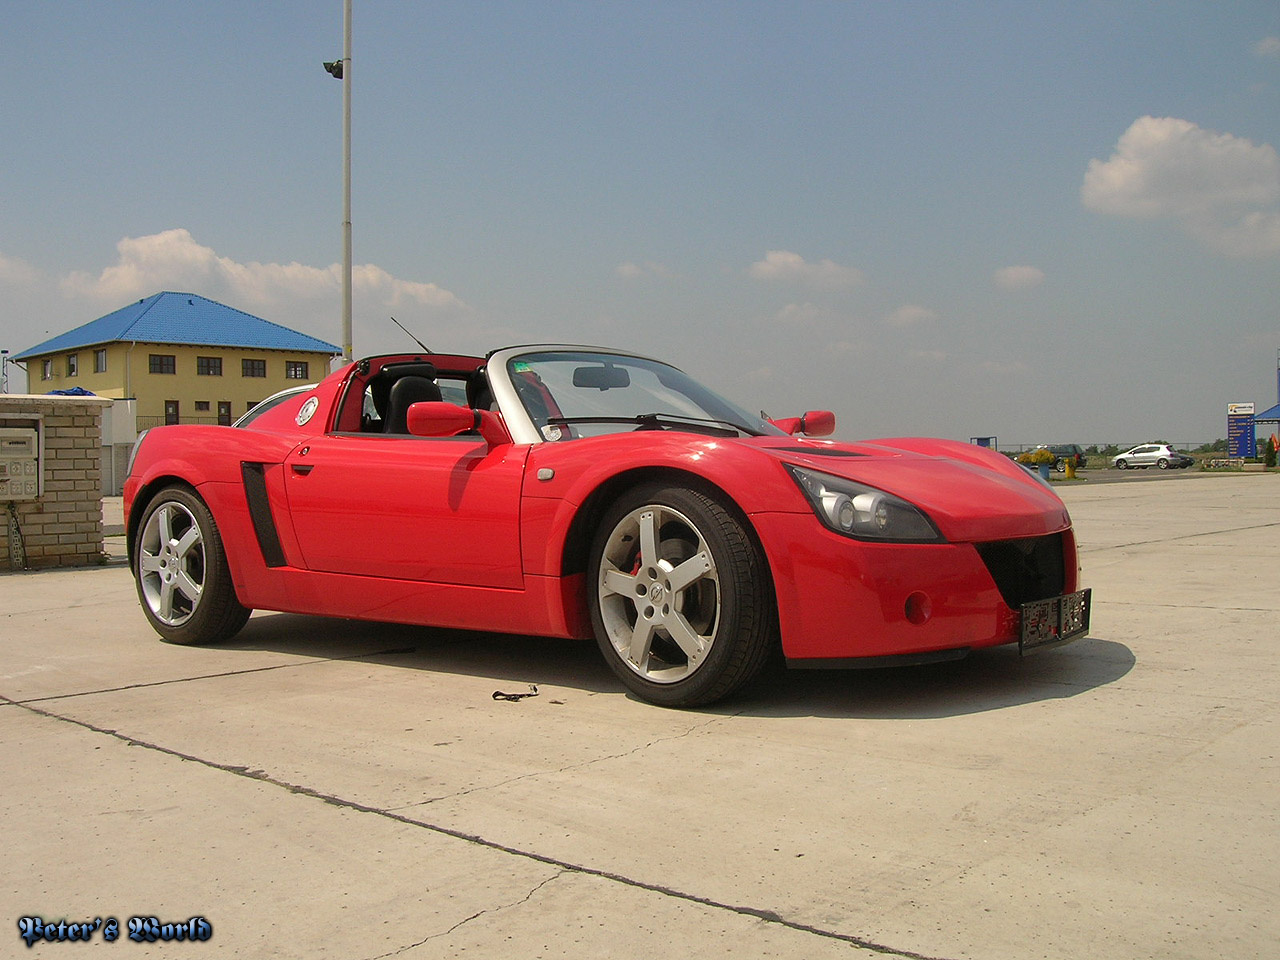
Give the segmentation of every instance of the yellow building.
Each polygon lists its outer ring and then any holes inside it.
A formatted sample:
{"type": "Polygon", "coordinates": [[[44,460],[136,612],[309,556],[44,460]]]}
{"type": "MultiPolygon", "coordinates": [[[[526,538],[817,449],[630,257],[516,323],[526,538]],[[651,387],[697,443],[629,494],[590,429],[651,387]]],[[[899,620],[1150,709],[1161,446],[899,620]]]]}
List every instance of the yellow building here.
{"type": "Polygon", "coordinates": [[[12,361],[25,364],[30,394],[78,388],[113,399],[136,398],[137,430],[167,423],[231,423],[255,403],[287,387],[320,380],[327,374],[330,359],[341,352],[339,347],[196,295],[163,291],[17,354],[12,361]]]}

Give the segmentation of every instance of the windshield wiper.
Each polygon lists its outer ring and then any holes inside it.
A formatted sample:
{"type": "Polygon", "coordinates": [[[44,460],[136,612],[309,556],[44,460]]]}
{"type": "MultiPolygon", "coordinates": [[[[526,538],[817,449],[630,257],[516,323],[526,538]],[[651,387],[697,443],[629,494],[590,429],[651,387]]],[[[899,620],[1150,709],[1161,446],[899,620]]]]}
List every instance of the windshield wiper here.
{"type": "Polygon", "coordinates": [[[639,430],[661,430],[670,427],[686,427],[715,436],[735,437],[741,434],[759,435],[747,427],[727,421],[693,417],[680,414],[660,413],[648,413],[631,416],[603,416],[547,417],[547,424],[570,425],[582,423],[609,424],[636,424],[639,430]]]}

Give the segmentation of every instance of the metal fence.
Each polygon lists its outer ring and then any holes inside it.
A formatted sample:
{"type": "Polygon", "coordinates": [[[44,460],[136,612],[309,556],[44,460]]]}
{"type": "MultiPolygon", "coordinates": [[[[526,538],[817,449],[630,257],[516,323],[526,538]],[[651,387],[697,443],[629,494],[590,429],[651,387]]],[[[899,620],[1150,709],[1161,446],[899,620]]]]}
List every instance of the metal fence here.
{"type": "MultiPolygon", "coordinates": [[[[1187,452],[1195,451],[1204,446],[1212,445],[1216,440],[1178,441],[1152,440],[1138,440],[1133,442],[1117,443],[1079,443],[1086,456],[1102,456],[1100,452],[1090,452],[1091,450],[1100,451],[1115,448],[1116,453],[1124,452],[1136,446],[1144,444],[1167,443],[1176,450],[1187,452]]],[[[999,450],[1006,453],[1020,453],[1033,450],[1045,445],[1041,443],[1000,443],[999,450]]]]}
{"type": "MultiPolygon", "coordinates": [[[[136,428],[138,432],[155,427],[166,425],[166,418],[162,416],[153,416],[149,417],[139,416],[136,420],[136,428]]],[[[184,425],[193,424],[206,424],[215,425],[220,422],[217,416],[203,416],[199,417],[187,416],[180,416],[177,422],[184,425]]],[[[227,425],[234,421],[226,420],[227,425]]]]}

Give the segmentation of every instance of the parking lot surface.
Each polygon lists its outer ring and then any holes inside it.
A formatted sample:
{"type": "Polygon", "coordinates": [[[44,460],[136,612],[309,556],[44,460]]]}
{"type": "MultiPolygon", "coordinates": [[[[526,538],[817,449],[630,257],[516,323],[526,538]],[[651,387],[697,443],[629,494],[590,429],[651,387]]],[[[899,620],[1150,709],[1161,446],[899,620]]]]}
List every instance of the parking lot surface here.
{"type": "Polygon", "coordinates": [[[1274,958],[1280,873],[1280,479],[1272,475],[1188,476],[1175,483],[1060,484],[1076,523],[1086,584],[1095,590],[1091,637],[1021,660],[1014,649],[987,650],[955,663],[887,671],[780,673],[745,697],[702,711],[663,710],[628,698],[590,644],[259,613],[232,643],[203,649],[163,645],[144,622],[125,566],[0,576],[0,814],[8,860],[0,900],[12,956],[66,956],[82,946],[19,940],[19,920],[119,921],[121,955],[356,958],[697,956],[1005,958],[1274,958]],[[129,917],[176,923],[203,917],[211,930],[208,943],[128,942],[129,917]]]}

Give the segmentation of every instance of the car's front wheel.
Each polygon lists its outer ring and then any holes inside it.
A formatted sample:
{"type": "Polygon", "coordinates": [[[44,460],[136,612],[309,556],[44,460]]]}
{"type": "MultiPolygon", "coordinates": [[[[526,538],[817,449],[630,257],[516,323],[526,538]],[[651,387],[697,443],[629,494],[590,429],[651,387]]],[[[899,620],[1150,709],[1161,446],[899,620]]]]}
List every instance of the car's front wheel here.
{"type": "Polygon", "coordinates": [[[1127,461],[1122,459],[1116,461],[1116,467],[1122,470],[1127,469],[1128,465],[1127,461]]]}
{"type": "Polygon", "coordinates": [[[238,603],[221,539],[208,506],[188,488],[173,485],[159,492],[146,508],[136,536],[133,561],[138,594],[144,612],[154,629],[167,641],[179,644],[199,644],[228,639],[243,627],[251,611],[238,603]]]}
{"type": "Polygon", "coordinates": [[[651,484],[629,491],[606,514],[592,544],[588,574],[592,619],[597,641],[607,662],[628,688],[647,701],[664,706],[687,707],[703,705],[725,697],[752,679],[760,670],[777,641],[776,604],[766,562],[747,528],[719,500],[695,490],[651,484]]]}
{"type": "Polygon", "coordinates": [[[1055,471],[1061,474],[1066,472],[1067,463],[1065,459],[1060,458],[1055,461],[1055,471]]]}

